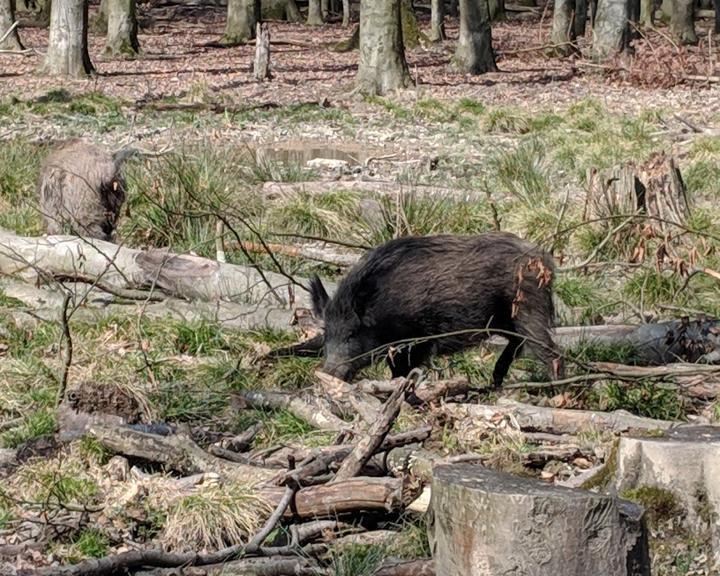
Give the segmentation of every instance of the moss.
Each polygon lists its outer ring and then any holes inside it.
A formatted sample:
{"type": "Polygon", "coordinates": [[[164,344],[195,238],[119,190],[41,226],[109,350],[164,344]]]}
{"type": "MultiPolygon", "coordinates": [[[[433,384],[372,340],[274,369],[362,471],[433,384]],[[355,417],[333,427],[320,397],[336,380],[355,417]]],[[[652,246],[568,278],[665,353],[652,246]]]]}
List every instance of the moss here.
{"type": "Polygon", "coordinates": [[[703,485],[699,485],[695,491],[695,496],[696,502],[695,511],[698,516],[705,524],[709,525],[713,524],[716,518],[716,514],[713,509],[713,507],[709,500],[707,492],[703,485]]]}
{"type": "Polygon", "coordinates": [[[648,520],[651,527],[657,527],[660,523],[670,519],[680,512],[680,507],[674,494],[671,492],[662,488],[646,485],[621,492],[620,497],[640,504],[645,508],[648,520]]]}
{"type": "Polygon", "coordinates": [[[614,479],[617,469],[617,455],[619,440],[616,440],[613,444],[611,449],[605,461],[605,464],[602,470],[591,478],[584,482],[581,486],[582,489],[588,490],[605,488],[614,479]]]}

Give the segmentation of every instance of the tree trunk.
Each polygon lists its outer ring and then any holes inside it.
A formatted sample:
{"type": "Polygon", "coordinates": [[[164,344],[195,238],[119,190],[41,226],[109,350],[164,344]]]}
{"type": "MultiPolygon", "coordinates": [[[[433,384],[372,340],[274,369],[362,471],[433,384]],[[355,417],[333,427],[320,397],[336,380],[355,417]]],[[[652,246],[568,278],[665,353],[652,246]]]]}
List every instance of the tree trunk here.
{"type": "Polygon", "coordinates": [[[223,45],[232,46],[242,44],[254,38],[256,23],[260,21],[260,4],[259,0],[228,0],[226,26],[224,34],[220,41],[223,45]]]}
{"type": "Polygon", "coordinates": [[[720,34],[720,0],[714,0],[713,4],[714,6],[715,17],[714,22],[714,31],[716,34],[720,34]]]}
{"type": "Polygon", "coordinates": [[[431,0],[431,24],[429,36],[429,40],[432,42],[439,42],[446,39],[445,28],[444,24],[445,0],[431,0]]]}
{"type": "MultiPolygon", "coordinates": [[[[8,32],[15,23],[14,8],[15,10],[14,0],[0,0],[0,39],[8,32]]],[[[0,50],[22,50],[23,46],[21,42],[17,30],[16,26],[4,40],[0,40],[0,50]]]]}
{"type": "Polygon", "coordinates": [[[573,21],[573,15],[575,8],[575,0],[554,0],[553,22],[551,36],[552,52],[559,55],[568,55],[574,51],[575,31],[575,25],[573,21]]]}
{"type": "Polygon", "coordinates": [[[266,23],[258,23],[256,35],[256,50],[254,64],[254,76],[256,81],[263,81],[270,78],[270,38],[269,29],[266,23]]]}
{"type": "Polygon", "coordinates": [[[343,13],[342,26],[345,27],[349,26],[350,22],[350,0],[342,0],[342,11],[343,13]]]}
{"type": "Polygon", "coordinates": [[[640,0],[640,14],[639,23],[644,26],[651,27],[654,25],[654,19],[655,7],[656,5],[655,0],[640,0]]]}
{"type": "Polygon", "coordinates": [[[108,4],[109,0],[101,0],[98,11],[94,18],[93,18],[90,26],[93,32],[100,35],[107,35],[108,15],[108,4]]]}
{"type": "Polygon", "coordinates": [[[75,77],[85,76],[93,72],[93,67],[89,57],[88,48],[88,7],[87,0],[52,0],[49,39],[47,52],[42,72],[53,75],[61,75],[75,77]]]}
{"type": "Polygon", "coordinates": [[[574,34],[575,34],[574,40],[585,36],[586,27],[588,11],[588,0],[575,0],[574,34]]]}
{"type": "Polygon", "coordinates": [[[411,0],[401,0],[401,13],[402,35],[403,46],[408,49],[412,49],[418,46],[420,41],[420,32],[417,18],[411,0]]]}
{"type": "Polygon", "coordinates": [[[394,90],[407,87],[410,83],[410,77],[404,53],[404,47],[402,34],[400,0],[361,0],[360,21],[360,56],[356,82],[361,92],[382,95],[394,90]]]}
{"type": "Polygon", "coordinates": [[[587,491],[553,486],[541,481],[495,472],[476,465],[456,464],[436,467],[433,474],[432,493],[432,522],[429,532],[437,576],[452,576],[516,574],[544,574],[556,576],[577,576],[583,574],[602,574],[606,576],[650,576],[650,561],[643,509],[634,503],[587,491]]]}
{"type": "Polygon", "coordinates": [[[693,45],[698,43],[698,38],[695,31],[694,24],[694,0],[673,0],[670,27],[673,34],[679,39],[682,44],[689,44],[693,45]]]}
{"type": "Polygon", "coordinates": [[[327,20],[328,17],[330,13],[330,0],[321,0],[321,14],[323,21],[327,20]]]}
{"type": "Polygon", "coordinates": [[[497,70],[492,44],[492,39],[490,22],[489,5],[487,0],[460,0],[460,29],[458,42],[454,58],[456,66],[463,72],[471,74],[479,74],[497,70]]]}
{"type": "Polygon", "coordinates": [[[600,0],[597,6],[597,12],[594,20],[592,56],[595,60],[601,61],[612,57],[618,53],[626,50],[629,46],[630,33],[629,24],[631,12],[630,0],[600,0]]]}
{"type": "Polygon", "coordinates": [[[140,48],[137,35],[138,27],[136,16],[136,5],[135,0],[106,0],[108,16],[107,25],[107,38],[105,50],[105,54],[109,56],[124,56],[135,57],[139,52],[140,48]]]}
{"type": "Polygon", "coordinates": [[[288,22],[294,22],[298,23],[303,21],[302,16],[296,4],[295,0],[286,0],[286,18],[288,22]]]}
{"type": "Polygon", "coordinates": [[[497,21],[505,19],[505,9],[504,0],[487,0],[488,8],[489,9],[490,21],[497,21]]]}
{"type": "Polygon", "coordinates": [[[459,0],[450,0],[449,5],[449,13],[450,17],[455,18],[459,17],[459,0]]]}
{"type": "Polygon", "coordinates": [[[321,0],[309,0],[308,8],[307,25],[323,25],[323,20],[321,4],[321,0]]]}

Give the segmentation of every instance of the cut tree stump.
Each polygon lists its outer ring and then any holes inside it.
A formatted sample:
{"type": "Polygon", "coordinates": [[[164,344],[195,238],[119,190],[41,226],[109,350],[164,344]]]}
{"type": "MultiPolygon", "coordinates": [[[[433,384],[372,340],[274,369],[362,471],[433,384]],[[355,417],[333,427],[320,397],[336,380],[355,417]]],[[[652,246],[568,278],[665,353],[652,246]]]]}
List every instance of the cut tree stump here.
{"type": "Polygon", "coordinates": [[[615,484],[618,493],[644,487],[654,487],[672,492],[683,509],[686,525],[692,531],[705,533],[709,530],[712,537],[714,554],[712,561],[715,570],[720,569],[720,427],[708,426],[685,426],[667,432],[660,436],[627,436],[620,439],[617,452],[617,468],[615,484]]]}
{"type": "Polygon", "coordinates": [[[438,466],[434,471],[431,510],[432,520],[429,532],[437,576],[491,576],[506,574],[577,576],[581,574],[611,576],[650,576],[650,563],[643,509],[637,505],[614,497],[581,490],[558,487],[534,480],[497,472],[469,464],[438,466]]]}
{"type": "Polygon", "coordinates": [[[673,158],[662,153],[657,153],[641,166],[629,163],[606,170],[600,171],[594,168],[589,169],[587,176],[588,184],[585,211],[585,218],[589,221],[605,219],[603,225],[611,227],[621,222],[616,218],[623,215],[628,216],[637,212],[650,218],[648,223],[654,230],[664,236],[668,232],[677,233],[678,229],[672,222],[683,225],[690,214],[690,204],[681,174],[673,158]]]}
{"type": "Polygon", "coordinates": [[[256,28],[256,49],[254,63],[254,77],[256,81],[260,82],[271,79],[270,68],[270,35],[269,28],[267,23],[257,23],[256,28]]]}

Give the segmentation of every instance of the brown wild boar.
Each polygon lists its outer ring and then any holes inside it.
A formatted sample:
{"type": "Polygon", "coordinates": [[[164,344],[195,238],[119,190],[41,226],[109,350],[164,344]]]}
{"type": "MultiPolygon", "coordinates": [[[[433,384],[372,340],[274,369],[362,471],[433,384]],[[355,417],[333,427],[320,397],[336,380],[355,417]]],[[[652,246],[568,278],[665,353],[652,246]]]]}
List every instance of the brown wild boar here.
{"type": "Polygon", "coordinates": [[[509,342],[497,361],[493,373],[493,385],[500,386],[513,360],[524,344],[544,363],[555,379],[563,374],[562,356],[551,337],[554,320],[552,293],[554,263],[550,254],[512,234],[494,232],[473,236],[444,235],[424,237],[404,237],[390,241],[367,253],[340,283],[333,297],[329,297],[319,278],[312,278],[311,290],[315,314],[324,320],[324,371],[349,381],[358,370],[371,363],[373,355],[386,356],[394,377],[404,376],[435,354],[452,353],[477,344],[494,332],[508,338],[509,342]]]}
{"type": "Polygon", "coordinates": [[[65,233],[111,241],[125,198],[125,184],[120,171],[123,162],[134,150],[123,150],[113,156],[103,148],[80,139],[72,139],[55,147],[42,164],[37,188],[41,213],[46,221],[48,234],[60,234],[65,233]]]}

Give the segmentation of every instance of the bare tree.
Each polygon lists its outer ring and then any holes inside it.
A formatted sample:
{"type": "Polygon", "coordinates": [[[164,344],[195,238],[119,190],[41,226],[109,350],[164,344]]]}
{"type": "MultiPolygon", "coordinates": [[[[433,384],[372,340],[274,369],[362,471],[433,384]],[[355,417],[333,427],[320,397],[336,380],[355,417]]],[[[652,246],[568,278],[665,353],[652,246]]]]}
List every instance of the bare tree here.
{"type": "Polygon", "coordinates": [[[107,37],[105,51],[107,55],[116,56],[128,56],[132,57],[138,54],[140,50],[138,38],[138,25],[136,15],[136,0],[106,0],[107,8],[107,37]]]}
{"type": "Polygon", "coordinates": [[[89,74],[94,71],[88,52],[88,5],[87,0],[53,0],[51,6],[49,39],[47,52],[43,67],[43,71],[48,74],[81,77],[89,74]]]}
{"type": "Polygon", "coordinates": [[[682,44],[698,44],[698,39],[694,25],[694,4],[693,0],[672,0],[671,4],[671,9],[670,28],[674,35],[679,39],[682,44]]]}
{"type": "Polygon", "coordinates": [[[23,46],[20,40],[17,30],[17,26],[15,22],[15,4],[14,0],[0,0],[0,49],[9,50],[22,50],[23,46]]]}
{"type": "Polygon", "coordinates": [[[554,0],[553,22],[551,36],[552,51],[557,54],[564,55],[570,54],[574,48],[572,44],[575,39],[575,27],[573,19],[575,8],[575,0],[554,0]]]}
{"type": "Polygon", "coordinates": [[[260,0],[228,0],[226,27],[221,43],[231,46],[245,43],[249,40],[255,38],[256,28],[256,24],[261,21],[261,9],[260,0]]]}
{"type": "Polygon", "coordinates": [[[444,40],[446,36],[445,33],[444,19],[445,13],[444,0],[431,0],[431,26],[429,36],[430,41],[437,42],[444,40]]]}
{"type": "Polygon", "coordinates": [[[358,87],[361,91],[372,94],[384,94],[396,89],[407,87],[411,81],[405,57],[401,21],[401,0],[361,0],[360,19],[360,58],[356,81],[358,87]]]}
{"type": "Polygon", "coordinates": [[[492,44],[489,4],[488,0],[460,0],[460,33],[454,58],[456,66],[462,71],[472,74],[479,74],[497,70],[492,44]]]}
{"type": "Polygon", "coordinates": [[[342,9],[343,13],[342,26],[347,27],[350,23],[350,0],[342,0],[342,9]]]}
{"type": "Polygon", "coordinates": [[[592,55],[595,60],[603,60],[611,57],[629,48],[630,34],[629,22],[631,21],[631,0],[603,0],[598,3],[596,16],[594,21],[592,55]]]}
{"type": "Polygon", "coordinates": [[[323,18],[321,4],[321,0],[309,0],[308,8],[307,25],[323,25],[323,18]]]}

